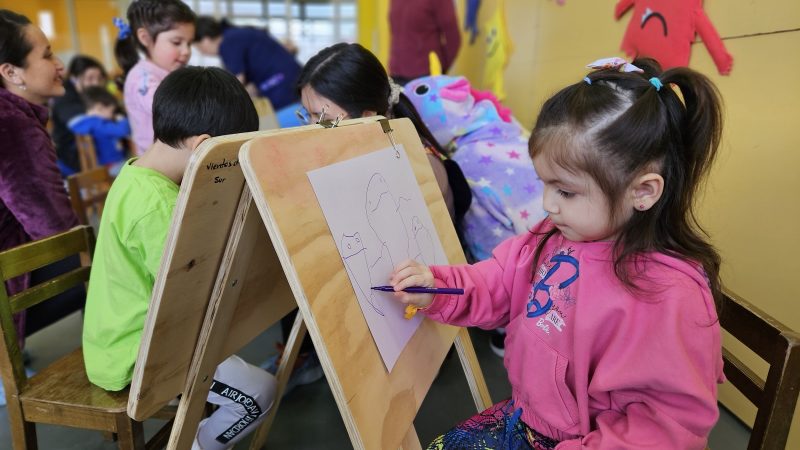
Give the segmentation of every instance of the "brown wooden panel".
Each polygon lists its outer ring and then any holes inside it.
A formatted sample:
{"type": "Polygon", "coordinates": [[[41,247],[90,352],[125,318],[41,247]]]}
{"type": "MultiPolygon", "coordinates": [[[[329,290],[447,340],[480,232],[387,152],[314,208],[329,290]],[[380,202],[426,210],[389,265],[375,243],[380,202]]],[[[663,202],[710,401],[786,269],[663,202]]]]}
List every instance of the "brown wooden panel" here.
{"type": "MultiPolygon", "coordinates": [[[[329,129],[310,130],[294,136],[276,135],[258,138],[243,146],[240,156],[249,185],[307,326],[355,448],[394,449],[405,443],[415,415],[459,329],[425,320],[402,352],[391,373],[387,373],[361,311],[337,249],[306,173],[315,169],[389,147],[391,143],[378,122],[329,129]]],[[[447,255],[451,263],[464,263],[464,256],[427,158],[412,123],[404,119],[391,121],[395,142],[403,144],[447,255]]]]}

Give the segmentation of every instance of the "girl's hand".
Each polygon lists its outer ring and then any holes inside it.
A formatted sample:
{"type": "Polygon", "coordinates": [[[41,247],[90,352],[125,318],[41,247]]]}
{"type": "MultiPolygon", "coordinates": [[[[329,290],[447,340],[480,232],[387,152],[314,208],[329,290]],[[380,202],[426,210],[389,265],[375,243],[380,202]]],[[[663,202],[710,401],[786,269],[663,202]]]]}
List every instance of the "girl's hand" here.
{"type": "Polygon", "coordinates": [[[408,305],[412,305],[418,308],[424,308],[428,306],[433,302],[434,294],[409,294],[401,290],[411,286],[428,287],[435,287],[434,276],[428,267],[413,260],[406,260],[399,264],[392,273],[389,284],[395,288],[394,297],[404,304],[408,305]]]}

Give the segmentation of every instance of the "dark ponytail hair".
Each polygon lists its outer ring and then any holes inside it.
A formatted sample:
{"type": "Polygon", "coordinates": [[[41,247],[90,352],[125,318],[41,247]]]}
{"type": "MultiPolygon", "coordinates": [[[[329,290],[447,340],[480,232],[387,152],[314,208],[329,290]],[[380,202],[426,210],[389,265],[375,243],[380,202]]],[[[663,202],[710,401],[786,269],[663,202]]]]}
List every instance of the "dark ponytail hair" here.
{"type": "MultiPolygon", "coordinates": [[[[591,73],[583,80],[565,88],[548,100],[542,108],[529,142],[531,158],[545,153],[556,163],[566,168],[587,173],[594,179],[607,197],[613,223],[617,223],[626,189],[635,178],[647,171],[660,173],[664,180],[663,196],[648,210],[634,212],[630,219],[620,225],[614,250],[615,272],[621,281],[634,290],[636,274],[631,272],[630,262],[638,262],[641,255],[654,251],[703,265],[715,301],[720,299],[720,257],[695,217],[694,199],[715,158],[721,137],[722,125],[721,99],[716,88],[706,76],[685,67],[673,68],[662,73],[658,63],[650,59],[636,59],[633,64],[644,70],[644,74],[607,69],[591,73]]],[[[547,233],[536,249],[534,272],[545,241],[555,233],[554,229],[547,233]]]]}
{"type": "MultiPolygon", "coordinates": [[[[26,38],[24,28],[32,23],[27,17],[5,9],[0,9],[0,64],[8,63],[18,67],[25,68],[27,56],[33,48],[26,38]]],[[[0,88],[4,88],[4,83],[0,80],[0,88]]]]}
{"type": "Polygon", "coordinates": [[[224,31],[233,26],[225,19],[217,20],[209,16],[201,16],[197,18],[195,26],[195,41],[199,42],[205,38],[216,38],[222,35],[224,31]]]}
{"type": "Polygon", "coordinates": [[[115,47],[115,55],[125,77],[139,60],[138,49],[147,54],[147,50],[137,37],[136,33],[139,28],[144,28],[154,42],[160,33],[173,29],[177,24],[186,23],[194,24],[197,17],[187,4],[179,0],[134,0],[127,9],[127,18],[130,31],[127,37],[117,40],[115,47]]]}

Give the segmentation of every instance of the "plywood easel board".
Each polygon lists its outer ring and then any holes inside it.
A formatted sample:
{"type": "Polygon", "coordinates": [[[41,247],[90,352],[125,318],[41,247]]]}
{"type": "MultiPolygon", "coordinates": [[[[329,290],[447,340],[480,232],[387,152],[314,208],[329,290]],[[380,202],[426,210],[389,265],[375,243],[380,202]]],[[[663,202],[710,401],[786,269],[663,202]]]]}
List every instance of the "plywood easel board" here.
{"type": "Polygon", "coordinates": [[[310,334],[354,447],[360,449],[395,449],[408,443],[404,440],[413,425],[413,420],[447,353],[457,337],[467,341],[468,352],[458,349],[471,386],[481,391],[479,405],[488,406],[490,402],[485,386],[464,330],[425,319],[401,353],[391,372],[386,369],[368,328],[335,242],[308,178],[307,172],[390,147],[400,143],[406,153],[450,264],[466,262],[463,253],[425,152],[413,125],[406,119],[388,121],[394,132],[386,134],[382,123],[375,122],[328,129],[308,129],[296,134],[261,136],[242,146],[240,160],[247,182],[310,334]],[[469,363],[465,362],[465,352],[474,359],[469,363]]]}
{"type": "MultiPolygon", "coordinates": [[[[252,138],[277,133],[291,133],[302,128],[291,130],[275,130],[226,136],[209,139],[196,150],[186,170],[180,189],[170,231],[167,237],[159,273],[155,282],[130,391],[128,414],[136,420],[144,420],[182,392],[199,333],[215,283],[245,182],[238,160],[240,146],[252,138]]],[[[237,325],[224,336],[226,340],[220,361],[240,348],[296,306],[279,267],[277,257],[269,244],[265,242],[264,251],[248,253],[247,272],[239,289],[239,301],[233,320],[237,325]]],[[[268,237],[256,214],[246,226],[258,228],[258,239],[266,241],[268,237]]]]}

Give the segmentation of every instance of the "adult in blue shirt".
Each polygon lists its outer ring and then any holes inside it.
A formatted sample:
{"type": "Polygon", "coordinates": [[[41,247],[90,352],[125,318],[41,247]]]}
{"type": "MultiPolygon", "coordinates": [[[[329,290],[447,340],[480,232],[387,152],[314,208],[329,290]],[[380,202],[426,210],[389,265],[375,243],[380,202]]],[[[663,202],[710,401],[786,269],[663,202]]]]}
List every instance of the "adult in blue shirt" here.
{"type": "Polygon", "coordinates": [[[218,21],[212,17],[200,16],[196,23],[195,46],[204,55],[220,57],[226,69],[236,75],[243,84],[252,86],[258,94],[269,99],[274,109],[278,110],[299,101],[299,95],[296,88],[296,84],[301,68],[294,56],[265,30],[251,27],[234,27],[224,20],[218,21]]]}

